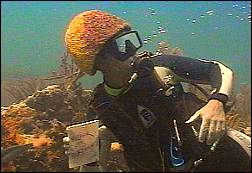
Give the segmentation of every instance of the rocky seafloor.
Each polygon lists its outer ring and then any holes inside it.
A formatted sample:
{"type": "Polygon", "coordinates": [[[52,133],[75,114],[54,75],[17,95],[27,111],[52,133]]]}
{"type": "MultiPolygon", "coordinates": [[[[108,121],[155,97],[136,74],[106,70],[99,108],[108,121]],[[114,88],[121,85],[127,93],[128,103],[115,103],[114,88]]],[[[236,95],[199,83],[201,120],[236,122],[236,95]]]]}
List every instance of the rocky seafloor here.
{"type": "MultiPolygon", "coordinates": [[[[68,156],[66,155],[63,141],[63,137],[67,136],[66,126],[86,121],[93,118],[92,113],[88,109],[88,103],[91,97],[92,90],[84,90],[81,88],[71,92],[67,92],[58,85],[53,85],[45,88],[45,89],[37,91],[31,96],[30,96],[18,103],[14,103],[7,107],[1,107],[1,147],[5,148],[10,146],[31,143],[33,144],[33,148],[28,150],[5,165],[1,165],[1,171],[34,172],[40,171],[45,172],[51,171],[56,172],[72,172],[79,171],[76,169],[68,169],[68,156]],[[87,117],[87,113],[92,116],[87,117]]],[[[122,163],[122,153],[120,147],[118,149],[115,142],[111,149],[111,153],[113,154],[107,162],[107,168],[112,170],[121,169],[116,167],[120,161],[122,163]]]]}

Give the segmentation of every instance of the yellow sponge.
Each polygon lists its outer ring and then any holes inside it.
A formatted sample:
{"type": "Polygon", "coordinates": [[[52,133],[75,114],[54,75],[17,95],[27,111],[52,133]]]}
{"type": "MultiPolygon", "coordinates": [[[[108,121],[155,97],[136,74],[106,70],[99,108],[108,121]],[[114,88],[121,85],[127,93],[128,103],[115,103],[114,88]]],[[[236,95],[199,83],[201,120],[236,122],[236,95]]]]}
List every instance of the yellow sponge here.
{"type": "Polygon", "coordinates": [[[106,42],[115,35],[122,30],[126,28],[130,28],[130,25],[126,22],[118,17],[103,11],[95,10],[89,10],[91,11],[86,11],[79,14],[73,18],[68,27],[65,35],[65,39],[66,47],[69,52],[73,57],[76,64],[80,69],[80,70],[85,72],[91,75],[95,74],[94,63],[95,57],[103,47],[106,42]]]}

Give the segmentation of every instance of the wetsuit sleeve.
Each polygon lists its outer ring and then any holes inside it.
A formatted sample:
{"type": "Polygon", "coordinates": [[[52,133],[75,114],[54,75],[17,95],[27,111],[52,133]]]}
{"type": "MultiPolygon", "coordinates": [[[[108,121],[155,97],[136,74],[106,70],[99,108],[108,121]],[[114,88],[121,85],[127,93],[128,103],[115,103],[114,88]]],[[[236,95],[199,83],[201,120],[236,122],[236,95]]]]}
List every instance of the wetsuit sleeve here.
{"type": "Polygon", "coordinates": [[[211,85],[214,90],[212,95],[210,99],[217,99],[225,103],[230,95],[232,88],[233,78],[233,74],[232,70],[221,63],[217,61],[202,60],[185,57],[169,55],[161,55],[153,59],[155,66],[160,66],[169,68],[171,70],[183,80],[183,82],[187,82],[194,83],[211,85]]]}

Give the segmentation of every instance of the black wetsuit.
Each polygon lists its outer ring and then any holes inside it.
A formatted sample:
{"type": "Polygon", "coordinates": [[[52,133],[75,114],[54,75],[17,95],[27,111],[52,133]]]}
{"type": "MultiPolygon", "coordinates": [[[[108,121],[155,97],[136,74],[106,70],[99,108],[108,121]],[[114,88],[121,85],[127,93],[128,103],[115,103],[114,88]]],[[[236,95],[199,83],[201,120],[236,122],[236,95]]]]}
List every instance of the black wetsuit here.
{"type": "MultiPolygon", "coordinates": [[[[189,126],[184,124],[185,120],[193,114],[194,112],[206,103],[189,93],[184,93],[181,89],[179,84],[174,86],[179,90],[174,90],[171,95],[159,94],[159,89],[150,77],[150,76],[142,78],[138,78],[127,92],[117,97],[109,95],[104,89],[103,84],[98,85],[95,90],[93,99],[91,105],[97,114],[99,119],[111,130],[123,146],[126,159],[132,171],[168,171],[171,164],[169,149],[172,128],[174,127],[173,120],[176,119],[184,147],[184,155],[185,159],[191,155],[199,156],[198,150],[190,150],[196,147],[192,131],[189,126]]],[[[160,66],[168,68],[185,81],[208,84],[217,90],[212,96],[214,98],[216,97],[225,103],[228,96],[225,94],[217,94],[223,84],[223,79],[220,66],[216,63],[203,61],[189,58],[173,56],[158,56],[153,59],[155,66],[160,66]]]]}

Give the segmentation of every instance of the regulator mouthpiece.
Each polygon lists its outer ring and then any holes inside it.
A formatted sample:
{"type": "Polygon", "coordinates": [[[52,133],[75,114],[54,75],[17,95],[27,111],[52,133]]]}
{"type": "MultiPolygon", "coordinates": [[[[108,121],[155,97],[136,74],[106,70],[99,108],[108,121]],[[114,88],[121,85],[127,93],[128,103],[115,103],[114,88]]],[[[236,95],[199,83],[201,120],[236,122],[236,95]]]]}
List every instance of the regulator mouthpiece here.
{"type": "Polygon", "coordinates": [[[145,57],[141,58],[137,57],[132,64],[134,68],[135,71],[139,77],[145,77],[151,75],[154,69],[154,64],[150,58],[149,57],[145,57]]]}

